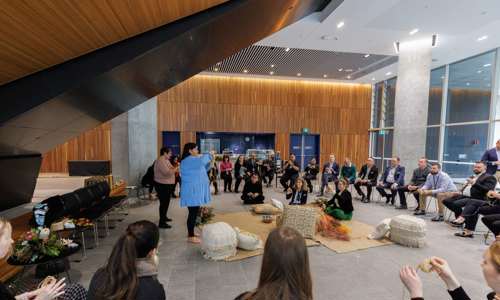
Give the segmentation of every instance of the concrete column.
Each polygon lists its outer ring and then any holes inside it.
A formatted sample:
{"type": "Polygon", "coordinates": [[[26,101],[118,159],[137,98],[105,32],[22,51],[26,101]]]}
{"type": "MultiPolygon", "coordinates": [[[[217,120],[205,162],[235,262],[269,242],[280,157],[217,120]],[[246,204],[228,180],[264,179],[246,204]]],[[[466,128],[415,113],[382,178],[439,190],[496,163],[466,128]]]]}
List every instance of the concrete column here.
{"type": "Polygon", "coordinates": [[[147,101],[125,113],[117,117],[111,121],[112,126],[111,130],[112,156],[112,172],[114,176],[118,176],[126,181],[130,185],[138,185],[142,176],[156,158],[158,149],[157,138],[157,100],[156,97],[147,101]]]}
{"type": "Polygon", "coordinates": [[[425,156],[426,132],[431,64],[431,39],[400,43],[400,49],[398,67],[398,73],[395,100],[394,136],[393,145],[393,155],[400,157],[402,165],[406,167],[406,177],[407,181],[410,179],[412,170],[417,167],[417,162],[419,158],[425,156]]]}

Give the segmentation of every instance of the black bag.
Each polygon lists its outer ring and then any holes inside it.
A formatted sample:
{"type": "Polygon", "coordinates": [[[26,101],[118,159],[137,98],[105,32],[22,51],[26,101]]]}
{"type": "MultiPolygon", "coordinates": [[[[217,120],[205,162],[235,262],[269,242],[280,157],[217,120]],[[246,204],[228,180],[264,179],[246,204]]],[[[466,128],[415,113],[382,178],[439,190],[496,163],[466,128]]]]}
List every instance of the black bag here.
{"type": "Polygon", "coordinates": [[[142,186],[146,187],[153,186],[154,184],[154,162],[147,170],[144,176],[142,177],[141,182],[142,186]]]}

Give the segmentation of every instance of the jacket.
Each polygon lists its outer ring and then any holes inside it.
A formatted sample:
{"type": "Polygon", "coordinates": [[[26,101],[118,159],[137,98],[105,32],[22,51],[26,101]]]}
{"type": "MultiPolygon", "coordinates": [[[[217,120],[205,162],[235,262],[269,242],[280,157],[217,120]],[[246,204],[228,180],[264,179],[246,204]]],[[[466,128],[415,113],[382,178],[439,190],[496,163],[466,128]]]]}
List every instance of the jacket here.
{"type": "Polygon", "coordinates": [[[359,178],[364,180],[368,180],[373,183],[376,183],[378,176],[379,172],[377,166],[375,165],[372,166],[368,175],[367,173],[368,167],[366,163],[365,165],[363,165],[358,175],[359,178]]]}
{"type": "Polygon", "coordinates": [[[473,199],[484,200],[486,197],[487,192],[491,190],[494,190],[497,183],[497,181],[495,177],[487,173],[483,173],[483,174],[479,176],[476,180],[476,181],[471,187],[470,193],[470,197],[473,199]]]}
{"type": "Polygon", "coordinates": [[[255,184],[250,181],[252,180],[248,180],[245,184],[243,189],[242,196],[242,197],[247,195],[249,193],[258,193],[259,195],[263,195],[263,191],[262,184],[259,180],[255,184]]]}
{"type": "Polygon", "coordinates": [[[315,165],[308,164],[305,169],[305,175],[310,177],[311,178],[316,178],[316,177],[319,172],[319,166],[317,164],[315,165]]]}
{"type": "Polygon", "coordinates": [[[296,205],[298,204],[303,205],[307,203],[307,198],[308,192],[303,190],[298,192],[299,193],[298,198],[298,202],[300,203],[294,203],[294,201],[296,197],[297,191],[294,189],[292,189],[292,193],[286,194],[286,199],[291,199],[289,205],[296,205]]]}
{"type": "Polygon", "coordinates": [[[327,202],[327,206],[332,206],[335,208],[339,208],[345,212],[345,213],[349,213],[353,211],[354,210],[352,202],[352,197],[350,192],[347,189],[342,192],[338,192],[333,196],[331,200],[327,202]]]}
{"type": "MultiPolygon", "coordinates": [[[[452,300],[471,300],[471,298],[470,298],[462,287],[458,287],[458,288],[452,291],[448,291],[448,292],[450,295],[452,300]]],[[[487,300],[493,300],[495,296],[495,292],[490,292],[492,293],[487,294],[487,300]]],[[[424,300],[424,298],[413,298],[410,300],[424,300]]]]}
{"type": "Polygon", "coordinates": [[[455,185],[447,173],[440,171],[438,174],[434,175],[431,173],[428,174],[426,181],[421,188],[423,190],[430,190],[434,196],[435,194],[446,192],[454,192],[458,190],[455,185]]]}
{"type": "MultiPolygon", "coordinates": [[[[400,186],[404,186],[405,168],[402,166],[398,165],[396,168],[394,176],[394,183],[398,184],[400,186]]],[[[389,173],[392,168],[387,168],[384,172],[382,179],[382,180],[384,184],[388,183],[387,180],[389,173]]]]}
{"type": "MultiPolygon", "coordinates": [[[[135,300],[165,300],[166,298],[164,288],[157,278],[157,270],[153,271],[150,263],[146,263],[146,260],[137,259],[137,264],[138,286],[135,300]]],[[[101,268],[92,277],[87,295],[87,300],[93,300],[98,298],[96,296],[105,278],[105,268],[101,268]]]]}
{"type": "Polygon", "coordinates": [[[244,165],[247,173],[252,173],[250,174],[258,173],[258,165],[256,160],[252,159],[247,159],[249,160],[246,160],[244,165]]]}
{"type": "Polygon", "coordinates": [[[483,161],[487,164],[487,168],[486,172],[489,174],[493,175],[497,172],[498,166],[493,163],[499,160],[499,159],[497,155],[496,148],[496,147],[486,150],[481,158],[481,161],[483,161]]]}
{"type": "Polygon", "coordinates": [[[299,173],[300,168],[296,161],[293,161],[292,165],[286,163],[288,162],[285,162],[286,168],[285,167],[284,172],[288,175],[294,175],[299,173]],[[299,170],[294,169],[293,167],[298,167],[299,169],[299,170]]]}
{"type": "Polygon", "coordinates": [[[348,183],[353,183],[356,178],[356,168],[354,164],[350,164],[352,165],[350,166],[343,165],[341,169],[340,176],[348,181],[348,183]]]}
{"type": "Polygon", "coordinates": [[[419,168],[414,169],[410,183],[411,185],[422,186],[426,181],[427,177],[430,172],[430,169],[427,165],[423,170],[419,168]]]}
{"type": "MultiPolygon", "coordinates": [[[[337,179],[339,175],[339,167],[337,163],[335,162],[334,162],[331,168],[333,179],[337,179]]],[[[327,173],[328,169],[330,169],[330,162],[328,162],[323,165],[322,175],[323,174],[327,173]]]]}

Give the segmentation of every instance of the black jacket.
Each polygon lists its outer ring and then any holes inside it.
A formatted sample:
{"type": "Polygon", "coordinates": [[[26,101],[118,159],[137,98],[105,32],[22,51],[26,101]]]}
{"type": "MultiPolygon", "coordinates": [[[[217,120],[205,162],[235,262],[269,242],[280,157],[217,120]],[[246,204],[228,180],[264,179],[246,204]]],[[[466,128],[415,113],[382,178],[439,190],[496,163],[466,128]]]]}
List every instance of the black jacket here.
{"type": "Polygon", "coordinates": [[[378,176],[379,172],[377,166],[375,165],[372,166],[368,175],[366,174],[368,169],[368,167],[366,164],[362,166],[362,167],[358,174],[358,177],[364,180],[368,180],[372,182],[372,183],[376,183],[377,181],[378,176]],[[366,177],[367,175],[367,179],[366,177]]]}
{"type": "MultiPolygon", "coordinates": [[[[337,179],[340,173],[340,169],[337,163],[335,162],[334,162],[331,169],[332,173],[331,173],[334,179],[337,179]]],[[[330,167],[330,162],[328,162],[323,165],[322,175],[323,174],[327,173],[327,171],[330,167]]]]}
{"type": "Polygon", "coordinates": [[[315,165],[308,164],[306,168],[305,169],[305,175],[310,177],[311,178],[316,178],[316,177],[319,172],[319,167],[316,163],[315,165]]]}
{"type": "MultiPolygon", "coordinates": [[[[164,289],[162,284],[158,281],[156,276],[144,276],[139,278],[139,282],[136,296],[134,300],[165,300],[166,298],[164,289]]],[[[88,300],[92,300],[97,299],[96,294],[100,286],[103,282],[105,277],[105,269],[101,267],[94,275],[90,283],[88,292],[87,297],[88,300]]]]}
{"type": "Polygon", "coordinates": [[[300,169],[300,167],[296,161],[292,161],[294,162],[292,164],[288,164],[288,161],[286,161],[284,167],[285,168],[284,170],[285,174],[290,175],[288,176],[298,174],[300,169]],[[299,169],[299,170],[294,169],[293,167],[298,167],[299,169]]]}
{"type": "Polygon", "coordinates": [[[329,206],[333,206],[334,208],[338,208],[342,209],[345,213],[349,213],[353,211],[354,210],[352,202],[352,197],[350,192],[346,189],[341,193],[337,192],[327,204],[329,206]],[[338,207],[335,201],[336,199],[338,203],[338,207]]]}
{"type": "Polygon", "coordinates": [[[6,286],[1,281],[0,283],[0,299],[5,300],[15,300],[15,298],[9,291],[6,286]]]}
{"type": "Polygon", "coordinates": [[[259,195],[263,195],[263,191],[262,184],[259,180],[255,184],[250,181],[252,180],[247,180],[244,186],[244,188],[242,193],[242,197],[247,195],[249,193],[258,193],[259,195]]]}
{"type": "Polygon", "coordinates": [[[292,189],[292,193],[286,194],[286,199],[291,199],[290,203],[288,204],[291,205],[298,204],[303,205],[307,203],[307,196],[308,192],[306,191],[299,191],[299,194],[298,199],[300,203],[292,203],[294,200],[296,196],[297,191],[294,189],[292,189]]]}
{"type": "Polygon", "coordinates": [[[495,177],[487,173],[483,174],[477,178],[476,182],[471,187],[470,194],[472,199],[485,200],[487,192],[491,190],[494,190],[496,185],[497,181],[495,177]]]}
{"type": "Polygon", "coordinates": [[[258,173],[258,166],[257,161],[252,159],[247,159],[245,163],[246,172],[251,174],[258,173]]]}
{"type": "MultiPolygon", "coordinates": [[[[448,291],[448,292],[450,295],[452,300],[471,300],[471,298],[470,298],[462,287],[460,287],[452,291],[448,291]]],[[[487,300],[493,300],[495,296],[495,294],[496,293],[492,292],[488,294],[487,295],[487,300]]],[[[424,300],[424,298],[412,298],[412,300],[424,300]]]]}

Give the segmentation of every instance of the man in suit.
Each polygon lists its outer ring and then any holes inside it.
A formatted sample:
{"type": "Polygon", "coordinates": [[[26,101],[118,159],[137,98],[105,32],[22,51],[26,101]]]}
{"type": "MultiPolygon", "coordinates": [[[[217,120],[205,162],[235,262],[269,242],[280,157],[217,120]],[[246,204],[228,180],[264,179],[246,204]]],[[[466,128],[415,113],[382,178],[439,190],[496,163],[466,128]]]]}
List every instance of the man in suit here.
{"type": "Polygon", "coordinates": [[[391,158],[391,163],[390,167],[386,169],[383,175],[382,179],[377,186],[377,190],[381,196],[386,198],[386,204],[394,205],[396,195],[400,186],[404,186],[405,167],[400,166],[400,158],[398,157],[391,158]],[[384,189],[391,189],[391,195],[388,195],[384,189]]]}
{"type": "Polygon", "coordinates": [[[335,160],[335,156],[334,154],[330,154],[328,162],[324,164],[323,168],[322,173],[321,181],[320,196],[323,196],[324,190],[327,185],[328,187],[328,183],[333,181],[335,184],[336,190],[337,190],[339,171],[339,167],[335,160]]]}
{"type": "Polygon", "coordinates": [[[366,203],[370,202],[371,195],[373,186],[376,186],[377,182],[378,174],[378,169],[373,158],[369,157],[367,160],[365,165],[363,165],[355,181],[354,186],[359,196],[361,196],[361,201],[366,203]],[[361,188],[361,186],[366,186],[367,192],[366,197],[361,188]]]}
{"type": "Polygon", "coordinates": [[[487,165],[487,169],[486,171],[487,173],[496,177],[497,181],[500,181],[500,140],[497,140],[496,145],[494,148],[489,149],[485,151],[481,159],[481,161],[485,162],[487,165]]]}
{"type": "Polygon", "coordinates": [[[487,193],[494,190],[497,182],[496,178],[486,172],[486,162],[479,161],[475,163],[473,170],[474,175],[467,179],[460,195],[443,200],[444,205],[455,213],[456,220],[450,223],[455,226],[462,226],[465,222],[465,228],[463,232],[455,234],[456,236],[465,237],[472,237],[476,225],[478,220],[478,209],[482,206],[487,204],[487,193]]]}
{"type": "Polygon", "coordinates": [[[427,177],[430,172],[430,167],[428,166],[428,162],[426,158],[421,158],[418,162],[418,166],[413,172],[411,180],[409,184],[398,188],[398,192],[400,201],[400,205],[395,208],[398,209],[407,209],[406,195],[404,194],[407,192],[411,192],[416,200],[417,204],[417,208],[414,210],[416,211],[420,210],[419,205],[419,194],[417,190],[422,186],[423,186],[426,181],[427,177]]]}
{"type": "Polygon", "coordinates": [[[258,166],[255,153],[251,153],[250,157],[249,159],[245,161],[246,174],[248,177],[249,178],[254,174],[258,174],[258,166]]]}

